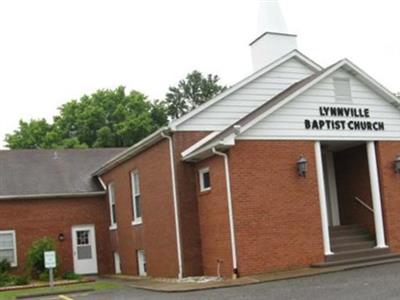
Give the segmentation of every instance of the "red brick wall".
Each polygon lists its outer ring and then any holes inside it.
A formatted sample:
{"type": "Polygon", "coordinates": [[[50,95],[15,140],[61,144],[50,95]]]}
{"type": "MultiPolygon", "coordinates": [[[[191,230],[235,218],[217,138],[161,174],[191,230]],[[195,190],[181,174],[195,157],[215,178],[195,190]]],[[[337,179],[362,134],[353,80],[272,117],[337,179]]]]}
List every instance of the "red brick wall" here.
{"type": "Polygon", "coordinates": [[[400,142],[376,142],[377,152],[377,159],[380,178],[380,184],[385,233],[387,242],[390,247],[391,251],[400,252],[400,206],[400,174],[394,172],[394,160],[396,155],[400,154],[400,142]]]}
{"type": "Polygon", "coordinates": [[[232,190],[238,258],[238,266],[240,275],[245,275],[306,266],[323,260],[323,250],[322,233],[314,150],[314,142],[310,141],[239,141],[230,151],[230,162],[232,181],[232,190]],[[308,159],[308,169],[307,178],[299,177],[296,166],[296,162],[302,153],[308,159]]]}
{"type": "Polygon", "coordinates": [[[371,207],[372,207],[372,200],[370,184],[368,161],[366,148],[365,144],[359,146],[350,148],[336,153],[334,154],[336,178],[338,195],[339,206],[341,225],[352,224],[359,224],[368,229],[373,236],[375,234],[373,214],[353,199],[356,195],[358,197],[371,207]]]}
{"type": "Polygon", "coordinates": [[[97,250],[98,268],[100,275],[112,272],[112,259],[109,240],[108,226],[109,222],[108,205],[104,197],[98,197],[96,198],[50,199],[14,200],[0,201],[0,230],[16,230],[18,266],[16,272],[22,273],[24,268],[26,254],[29,248],[34,241],[46,236],[56,240],[57,248],[61,261],[60,272],[73,271],[73,262],[71,228],[75,225],[84,225],[95,224],[97,250]],[[58,234],[64,233],[65,239],[63,242],[58,241],[58,234]]]}
{"type": "Polygon", "coordinates": [[[196,178],[194,175],[194,164],[185,163],[181,161],[181,152],[185,150],[205,136],[209,134],[208,132],[176,132],[173,136],[176,167],[176,173],[180,218],[182,246],[184,273],[185,276],[203,275],[201,251],[201,245],[199,224],[198,209],[196,194],[196,178]]]}
{"type": "Polygon", "coordinates": [[[198,202],[200,221],[200,228],[202,247],[202,258],[204,274],[213,276],[217,275],[217,261],[221,261],[221,274],[225,277],[231,277],[233,268],[232,265],[232,259],[230,241],[230,237],[226,188],[223,157],[214,156],[196,165],[196,182],[198,197],[198,202]],[[211,191],[200,192],[199,183],[198,170],[208,166],[210,171],[211,191]]]}
{"type": "Polygon", "coordinates": [[[110,171],[102,177],[105,183],[114,182],[115,187],[117,220],[118,228],[116,232],[111,234],[117,235],[114,239],[115,243],[113,251],[117,251],[120,255],[123,274],[138,275],[136,251],[144,249],[146,257],[148,275],[159,277],[177,277],[178,271],[175,226],[171,179],[169,150],[167,140],[163,140],[147,150],[110,171]],[[140,182],[142,216],[143,224],[132,226],[133,214],[130,177],[130,172],[135,169],[139,170],[140,182]]]}

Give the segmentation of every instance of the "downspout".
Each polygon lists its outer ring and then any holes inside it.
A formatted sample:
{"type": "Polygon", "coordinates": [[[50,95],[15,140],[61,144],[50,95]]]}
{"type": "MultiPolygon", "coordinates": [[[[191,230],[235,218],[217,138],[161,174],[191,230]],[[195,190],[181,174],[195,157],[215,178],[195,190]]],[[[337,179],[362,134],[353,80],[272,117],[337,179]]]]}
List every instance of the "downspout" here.
{"type": "Polygon", "coordinates": [[[224,163],[226,182],[226,188],[228,207],[229,219],[230,233],[231,249],[232,255],[233,274],[232,276],[235,280],[238,276],[237,256],[236,249],[236,241],[234,227],[233,208],[232,203],[231,186],[230,179],[229,164],[228,155],[225,153],[217,151],[215,147],[213,147],[212,150],[213,153],[224,158],[224,163]]]}
{"type": "Polygon", "coordinates": [[[179,280],[183,278],[183,267],[182,258],[181,241],[180,226],[179,215],[177,195],[176,180],[175,166],[175,162],[173,148],[173,142],[171,136],[167,135],[163,132],[161,132],[161,137],[168,139],[169,145],[170,159],[171,175],[172,181],[173,199],[174,209],[175,223],[176,235],[177,245],[178,267],[179,271],[178,276],[179,280]]]}

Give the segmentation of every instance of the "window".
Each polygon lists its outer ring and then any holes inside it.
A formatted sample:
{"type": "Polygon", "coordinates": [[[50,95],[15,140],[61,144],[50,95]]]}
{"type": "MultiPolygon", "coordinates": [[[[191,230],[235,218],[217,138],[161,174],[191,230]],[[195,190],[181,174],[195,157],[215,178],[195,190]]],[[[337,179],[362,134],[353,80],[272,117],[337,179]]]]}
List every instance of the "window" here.
{"type": "Polygon", "coordinates": [[[351,102],[351,90],[350,79],[342,78],[334,78],[334,88],[336,101],[341,102],[351,102]]]}
{"type": "Polygon", "coordinates": [[[131,172],[131,180],[132,196],[133,216],[133,224],[138,224],[142,223],[142,218],[140,198],[141,198],[140,193],[140,187],[139,172],[136,170],[131,172]]]}
{"type": "Polygon", "coordinates": [[[202,192],[207,191],[211,189],[210,175],[209,168],[205,168],[200,170],[199,171],[200,187],[200,191],[202,192]]]}
{"type": "Polygon", "coordinates": [[[116,274],[121,274],[121,262],[120,257],[118,252],[113,252],[114,256],[115,273],[116,274]]]}
{"type": "Polygon", "coordinates": [[[10,262],[11,266],[15,267],[16,265],[17,267],[17,259],[16,240],[16,236],[15,231],[11,230],[9,231],[0,231],[0,261],[4,259],[5,259],[10,262]]]}
{"type": "Polygon", "coordinates": [[[138,250],[137,253],[138,271],[139,276],[147,276],[147,270],[145,254],[144,250],[138,250]]]}
{"type": "Polygon", "coordinates": [[[116,229],[117,227],[116,213],[115,194],[115,190],[114,183],[110,183],[108,186],[108,193],[109,203],[110,209],[111,223],[110,229],[116,229]]]}

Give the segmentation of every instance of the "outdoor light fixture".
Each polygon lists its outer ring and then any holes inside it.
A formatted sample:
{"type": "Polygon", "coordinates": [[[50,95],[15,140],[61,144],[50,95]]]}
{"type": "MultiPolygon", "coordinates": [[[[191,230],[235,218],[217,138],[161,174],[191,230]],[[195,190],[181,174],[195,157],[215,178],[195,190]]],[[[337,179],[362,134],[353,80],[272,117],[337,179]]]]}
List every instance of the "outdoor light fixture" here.
{"type": "Polygon", "coordinates": [[[308,161],[302,154],[297,162],[297,168],[299,176],[306,177],[307,167],[308,161]]]}
{"type": "Polygon", "coordinates": [[[63,233],[60,233],[58,236],[58,240],[61,242],[65,240],[65,237],[63,233]]]}
{"type": "Polygon", "coordinates": [[[398,173],[400,173],[400,155],[397,155],[395,160],[394,163],[395,172],[398,173]]]}

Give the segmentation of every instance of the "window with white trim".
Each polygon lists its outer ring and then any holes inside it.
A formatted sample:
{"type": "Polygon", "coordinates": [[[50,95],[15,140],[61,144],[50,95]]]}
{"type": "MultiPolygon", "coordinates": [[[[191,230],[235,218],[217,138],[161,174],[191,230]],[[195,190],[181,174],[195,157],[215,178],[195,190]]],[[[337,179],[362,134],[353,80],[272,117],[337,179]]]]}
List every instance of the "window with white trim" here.
{"type": "Polygon", "coordinates": [[[109,185],[108,183],[108,194],[110,210],[111,226],[112,228],[116,228],[117,224],[115,197],[115,188],[114,183],[110,183],[109,185]]]}
{"type": "Polygon", "coordinates": [[[131,179],[132,197],[133,217],[133,223],[138,224],[142,223],[141,199],[140,187],[140,183],[139,174],[138,170],[135,170],[131,172],[131,179]]]}
{"type": "Polygon", "coordinates": [[[202,192],[211,190],[211,184],[209,168],[208,167],[200,170],[199,171],[200,190],[202,192]]]}
{"type": "Polygon", "coordinates": [[[350,79],[348,78],[334,78],[333,81],[334,84],[335,98],[337,102],[344,103],[351,102],[351,88],[350,79]]]}
{"type": "Polygon", "coordinates": [[[6,231],[0,231],[0,261],[4,259],[6,259],[13,267],[17,266],[17,258],[16,239],[16,235],[14,230],[8,230],[6,231]]]}

